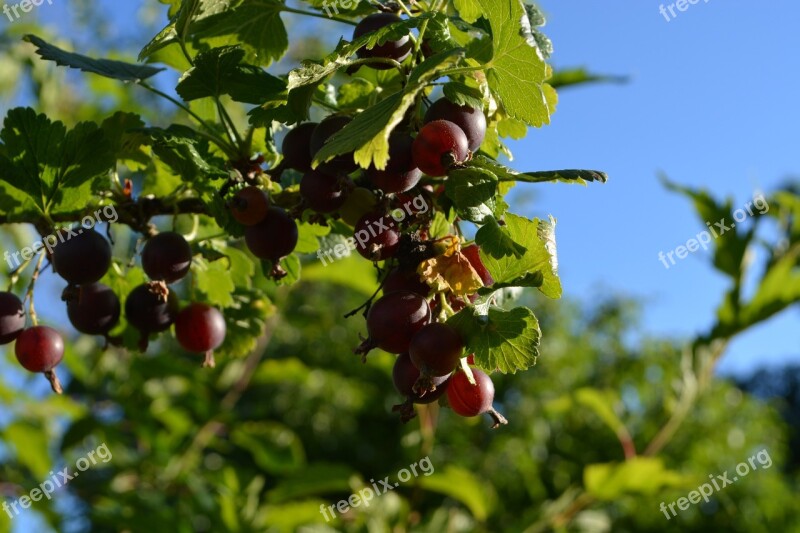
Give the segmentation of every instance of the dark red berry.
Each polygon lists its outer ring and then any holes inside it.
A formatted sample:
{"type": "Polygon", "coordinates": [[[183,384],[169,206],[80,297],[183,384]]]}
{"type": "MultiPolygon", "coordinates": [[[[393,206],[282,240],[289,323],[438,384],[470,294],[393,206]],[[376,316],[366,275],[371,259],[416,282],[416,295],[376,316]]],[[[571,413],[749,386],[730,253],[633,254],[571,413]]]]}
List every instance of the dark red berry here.
{"type": "Polygon", "coordinates": [[[436,386],[436,390],[423,396],[413,391],[414,385],[420,376],[420,372],[413,364],[408,353],[401,353],[396,360],[393,369],[393,382],[396,389],[402,396],[408,399],[413,403],[422,404],[426,404],[434,402],[446,392],[449,376],[439,377],[435,378],[434,382],[436,386]]]}
{"type": "MultiPolygon", "coordinates": [[[[386,58],[395,60],[401,62],[407,58],[412,50],[413,44],[408,35],[406,35],[397,40],[391,41],[387,41],[383,44],[377,45],[370,49],[363,47],[358,50],[357,54],[359,58],[386,58]]],[[[353,37],[353,41],[365,35],[376,31],[390,24],[400,22],[403,20],[396,15],[388,13],[376,13],[366,17],[359,22],[354,30],[353,37]]],[[[383,70],[392,68],[392,65],[378,63],[369,63],[368,66],[375,69],[383,70]]]]}
{"type": "Polygon", "coordinates": [[[437,120],[447,120],[455,124],[461,128],[465,134],[468,140],[468,146],[471,151],[477,151],[480,147],[484,139],[487,125],[485,116],[481,110],[477,110],[466,105],[460,106],[445,98],[436,101],[427,111],[424,118],[424,122],[427,123],[437,120]]]}
{"type": "Polygon", "coordinates": [[[290,218],[284,210],[277,207],[270,207],[264,219],[256,225],[245,228],[245,238],[247,246],[254,255],[262,259],[266,259],[276,262],[293,252],[298,240],[298,229],[295,221],[290,218]]]}
{"type": "Polygon", "coordinates": [[[142,265],[145,272],[152,280],[163,281],[167,283],[172,283],[181,279],[188,273],[192,260],[192,249],[182,235],[174,232],[162,232],[149,239],[145,245],[142,254],[142,265]]]}
{"type": "Polygon", "coordinates": [[[34,373],[40,373],[50,371],[60,363],[64,354],[64,345],[62,336],[53,328],[46,326],[34,326],[23,331],[16,340],[15,351],[16,356],[21,365],[27,370],[34,373]]]}
{"type": "Polygon", "coordinates": [[[232,216],[243,225],[250,226],[260,222],[266,214],[269,205],[269,201],[265,192],[261,189],[255,186],[248,186],[238,191],[237,191],[230,203],[232,216]]]}
{"type": "Polygon", "coordinates": [[[414,293],[426,297],[430,292],[430,286],[426,283],[420,280],[419,276],[416,272],[400,270],[399,268],[393,268],[387,275],[383,284],[383,293],[388,294],[399,291],[405,291],[414,293]]]}
{"type": "Polygon", "coordinates": [[[112,252],[111,247],[107,240],[98,233],[92,229],[80,228],[72,231],[63,230],[58,233],[59,239],[64,241],[58,243],[53,250],[52,261],[54,270],[64,279],[70,283],[78,285],[96,282],[104,276],[111,264],[112,252]]]}
{"type": "MultiPolygon", "coordinates": [[[[310,144],[310,155],[312,159],[331,137],[340,131],[352,121],[351,117],[340,115],[331,115],[322,120],[315,128],[312,134],[310,144]]],[[[341,173],[348,174],[356,170],[358,167],[354,160],[353,151],[345,154],[337,156],[331,160],[321,164],[316,169],[329,174],[341,173]]]]}
{"type": "Polygon", "coordinates": [[[27,370],[33,373],[44,373],[50,382],[53,391],[59,394],[62,392],[61,385],[53,370],[63,360],[64,350],[64,342],[60,334],[54,329],[47,326],[34,326],[23,331],[16,340],[15,353],[20,364],[27,370]]]}
{"type": "Polygon", "coordinates": [[[90,335],[105,335],[117,324],[120,316],[121,308],[120,300],[110,287],[100,283],[95,283],[76,287],[68,287],[63,294],[67,304],[67,314],[72,325],[80,332],[90,335]]]}
{"type": "Polygon", "coordinates": [[[178,310],[178,301],[173,290],[169,292],[167,297],[155,285],[145,283],[134,288],[128,296],[125,303],[125,315],[129,323],[146,335],[150,333],[156,333],[167,330],[174,321],[178,310]]]}
{"type": "Polygon", "coordinates": [[[329,213],[337,210],[343,206],[347,198],[349,190],[348,183],[349,179],[323,173],[318,170],[311,170],[304,175],[300,183],[300,193],[306,203],[310,208],[318,213],[329,213]]]}
{"type": "Polygon", "coordinates": [[[311,140],[314,130],[319,124],[315,122],[310,122],[299,124],[287,133],[282,142],[283,166],[287,168],[291,168],[300,172],[308,172],[311,168],[312,157],[311,150],[311,140]]]}
{"type": "Polygon", "coordinates": [[[26,321],[23,305],[19,298],[11,292],[0,292],[0,345],[8,344],[14,340],[21,334],[24,329],[26,321]]]}
{"type": "Polygon", "coordinates": [[[445,176],[452,166],[465,162],[469,156],[469,147],[467,138],[463,130],[455,124],[446,120],[435,120],[422,127],[413,144],[412,148],[415,165],[427,175],[436,177],[445,176]]]}
{"type": "Polygon", "coordinates": [[[476,244],[472,244],[472,245],[465,247],[461,250],[477,273],[485,286],[490,286],[494,284],[494,280],[482,261],[480,257],[479,248],[476,244]]]}
{"type": "MultiPolygon", "coordinates": [[[[412,337],[431,320],[431,312],[426,299],[417,294],[406,292],[394,292],[379,299],[372,305],[367,315],[367,329],[369,334],[368,345],[361,346],[368,351],[371,347],[376,347],[391,353],[401,353],[408,350],[412,337]]],[[[367,353],[360,349],[358,353],[367,353]]]]}
{"type": "Polygon", "coordinates": [[[462,371],[457,372],[451,379],[451,385],[448,389],[448,400],[451,408],[458,414],[465,417],[472,417],[487,412],[491,409],[495,391],[491,378],[478,368],[472,368],[472,372],[477,385],[470,384],[466,374],[462,371]]]}
{"type": "Polygon", "coordinates": [[[473,417],[483,413],[489,413],[494,423],[492,427],[495,428],[502,424],[508,423],[504,416],[494,409],[492,405],[495,394],[494,384],[489,376],[481,370],[473,367],[471,369],[476,385],[471,384],[466,374],[462,371],[456,372],[450,380],[447,391],[448,402],[453,411],[464,417],[473,417]]]}
{"type": "Polygon", "coordinates": [[[360,255],[372,261],[380,261],[393,256],[398,250],[400,239],[400,234],[397,230],[397,224],[390,215],[386,215],[381,212],[372,212],[362,217],[356,225],[354,231],[354,238],[356,242],[356,248],[360,255]]]}
{"type": "Polygon", "coordinates": [[[385,170],[379,170],[373,167],[367,171],[367,175],[374,185],[386,193],[397,193],[406,191],[414,187],[421,180],[422,173],[414,163],[412,152],[413,138],[406,132],[392,132],[389,141],[389,160],[385,170]]]}
{"type": "Polygon", "coordinates": [[[424,374],[432,377],[445,376],[449,374],[456,368],[462,355],[464,344],[458,332],[449,325],[441,323],[432,323],[420,329],[412,338],[408,349],[412,361],[419,370],[424,374]]]}
{"type": "Polygon", "coordinates": [[[213,351],[223,343],[226,335],[226,325],[223,315],[217,308],[201,303],[192,303],[181,311],[176,318],[175,325],[176,338],[183,348],[190,352],[207,354],[204,366],[214,367],[213,351]]]}

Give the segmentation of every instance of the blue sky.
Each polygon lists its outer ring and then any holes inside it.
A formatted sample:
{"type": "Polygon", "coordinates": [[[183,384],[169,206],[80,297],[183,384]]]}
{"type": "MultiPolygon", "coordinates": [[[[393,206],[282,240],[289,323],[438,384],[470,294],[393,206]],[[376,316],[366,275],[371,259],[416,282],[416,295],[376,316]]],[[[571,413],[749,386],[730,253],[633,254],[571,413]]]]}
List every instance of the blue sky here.
{"type": "MultiPolygon", "coordinates": [[[[770,190],[799,169],[794,125],[800,123],[800,107],[796,106],[800,36],[796,29],[800,5],[784,0],[766,3],[701,1],[669,22],[659,12],[659,0],[618,3],[540,1],[550,20],[545,29],[556,45],[552,63],[557,67],[585,66],[596,72],[628,76],[631,80],[626,85],[598,85],[562,91],[559,107],[550,126],[532,131],[526,140],[512,143],[516,169],[595,168],[609,173],[609,184],[580,187],[561,184],[518,187],[536,195],[525,207],[527,215],[556,216],[560,271],[567,296],[588,300],[610,290],[643,299],[645,329],[650,333],[688,336],[708,329],[726,281],[708,266],[708,253],[697,251],[668,270],[658,261],[658,253],[672,250],[705,228],[686,200],[665,190],[656,177],[660,171],[679,183],[711,189],[717,195],[733,195],[736,206],[744,206],[757,190],[770,190]]],[[[800,314],[794,309],[737,339],[720,367],[722,372],[744,372],[758,364],[800,359],[800,314]]],[[[143,1],[118,2],[102,1],[120,22],[105,31],[128,44],[141,28],[131,23],[143,1]]],[[[59,33],[70,32],[63,22],[70,13],[66,3],[43,6],[33,15],[52,24],[59,33]]],[[[330,24],[332,42],[349,30],[346,26],[330,24]]]]}
{"type": "MultiPolygon", "coordinates": [[[[707,329],[727,281],[708,266],[709,254],[698,251],[667,270],[658,260],[658,251],[670,251],[705,229],[686,200],[665,190],[656,177],[660,171],[681,184],[707,188],[717,195],[732,196],[736,207],[744,206],[758,189],[769,190],[799,171],[796,125],[800,120],[797,92],[800,34],[795,29],[800,13],[800,3],[701,1],[669,22],[660,14],[657,0],[620,3],[540,1],[550,19],[545,29],[556,45],[553,62],[556,67],[586,66],[596,72],[631,76],[628,85],[594,86],[563,91],[552,125],[532,133],[512,148],[518,155],[513,166],[523,170],[578,167],[602,169],[612,177],[606,185],[583,187],[556,185],[538,187],[533,211],[539,215],[549,212],[556,216],[560,271],[567,296],[590,297],[603,287],[644,298],[645,326],[649,331],[687,336],[707,329]]],[[[737,339],[719,369],[724,372],[743,372],[758,364],[800,359],[800,316],[796,308],[737,339]]]]}

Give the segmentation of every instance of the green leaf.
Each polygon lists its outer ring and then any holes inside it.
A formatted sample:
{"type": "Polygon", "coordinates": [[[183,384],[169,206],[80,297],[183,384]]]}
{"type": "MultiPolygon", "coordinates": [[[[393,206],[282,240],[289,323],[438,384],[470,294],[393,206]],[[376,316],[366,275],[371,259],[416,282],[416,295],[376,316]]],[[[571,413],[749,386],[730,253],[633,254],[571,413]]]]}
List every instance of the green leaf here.
{"type": "Polygon", "coordinates": [[[678,473],[665,468],[660,458],[640,457],[634,457],[622,463],[608,463],[588,465],[584,470],[584,485],[589,494],[600,500],[607,501],[615,500],[625,494],[637,494],[652,495],[665,488],[673,487],[678,488],[685,487],[690,480],[678,473]]]}
{"type": "Polygon", "coordinates": [[[476,520],[482,522],[486,520],[491,513],[496,503],[496,496],[490,486],[478,478],[465,468],[451,465],[447,465],[442,471],[437,471],[429,475],[422,475],[417,478],[419,485],[425,490],[443,494],[460,502],[466,506],[476,520]]]}
{"type": "Polygon", "coordinates": [[[537,183],[557,181],[585,185],[589,182],[598,182],[605,183],[608,178],[605,173],[593,170],[581,170],[577,169],[548,171],[539,171],[523,173],[518,172],[482,154],[478,154],[467,163],[467,167],[490,170],[502,181],[513,181],[531,183],[537,183]]]}
{"type": "Polygon", "coordinates": [[[517,0],[478,0],[482,12],[489,22],[492,33],[492,56],[486,67],[487,80],[493,93],[509,116],[523,121],[530,125],[539,127],[549,123],[554,104],[552,94],[548,94],[545,88],[545,81],[548,76],[548,68],[535,42],[531,43],[526,37],[526,31],[530,36],[530,24],[522,3],[517,0]]]}
{"type": "Polygon", "coordinates": [[[191,30],[195,44],[200,40],[212,40],[216,46],[225,45],[242,45],[247,51],[247,62],[265,66],[280,59],[288,49],[288,36],[280,14],[285,4],[279,0],[248,0],[229,8],[230,2],[214,1],[207,1],[208,9],[199,17],[195,17],[191,30]]]}
{"type": "Polygon", "coordinates": [[[438,72],[457,62],[464,52],[460,50],[453,50],[430,57],[411,72],[408,85],[405,90],[393,94],[357,115],[349,124],[331,138],[315,156],[314,165],[318,165],[339,155],[354,151],[354,160],[363,168],[368,168],[372,165],[379,169],[384,169],[388,161],[388,139],[394,127],[402,121],[407,111],[415,102],[418,95],[425,87],[426,82],[436,77],[438,72]]]}
{"type": "Polygon", "coordinates": [[[477,366],[488,371],[498,370],[503,373],[514,373],[518,370],[524,370],[535,365],[538,357],[541,333],[538,321],[530,309],[523,307],[506,310],[491,306],[484,312],[477,306],[470,306],[451,317],[447,322],[458,330],[465,342],[467,353],[471,352],[475,353],[475,362],[477,366]]]}
{"type": "Polygon", "coordinates": [[[619,418],[614,411],[613,406],[621,403],[618,392],[610,389],[603,390],[587,387],[576,390],[574,396],[577,403],[586,407],[592,411],[616,434],[627,431],[624,424],[619,418]]]}
{"type": "Polygon", "coordinates": [[[351,491],[350,480],[355,474],[350,468],[344,465],[316,463],[318,464],[311,464],[294,474],[290,474],[278,482],[276,486],[267,493],[267,500],[271,503],[280,503],[295,500],[314,495],[336,492],[348,493],[351,491]]]}
{"type": "Polygon", "coordinates": [[[226,307],[223,313],[227,328],[225,340],[220,348],[214,352],[219,355],[233,357],[244,357],[255,349],[258,337],[262,334],[267,318],[272,312],[272,307],[260,291],[245,289],[243,285],[238,285],[232,295],[233,305],[226,307]]]}
{"type": "Polygon", "coordinates": [[[463,219],[480,224],[488,217],[493,217],[497,206],[495,200],[498,182],[496,176],[490,172],[482,169],[457,169],[449,173],[445,186],[445,192],[452,201],[454,206],[458,213],[463,219]]]}
{"type": "Polygon", "coordinates": [[[234,305],[233,294],[236,287],[232,279],[232,274],[227,261],[223,259],[219,259],[215,261],[209,261],[203,257],[199,257],[194,260],[192,265],[194,278],[197,288],[206,295],[206,301],[213,305],[221,307],[228,307],[234,305]]]}
{"type": "Polygon", "coordinates": [[[484,225],[477,231],[475,240],[485,254],[498,259],[509,257],[517,259],[521,258],[527,250],[524,246],[514,241],[507,229],[500,226],[494,217],[488,217],[484,219],[484,225]]]}
{"type": "Polygon", "coordinates": [[[45,479],[52,467],[48,447],[49,439],[41,426],[31,424],[21,421],[13,421],[3,429],[5,443],[13,448],[20,463],[26,467],[36,479],[45,479]]]}
{"type": "Polygon", "coordinates": [[[443,87],[443,93],[446,98],[457,105],[465,105],[473,108],[482,110],[484,106],[483,99],[483,95],[479,89],[472,87],[460,82],[448,82],[443,87]]]}
{"type": "Polygon", "coordinates": [[[298,225],[298,242],[294,251],[297,253],[315,253],[320,247],[319,238],[329,234],[330,230],[330,226],[323,226],[316,224],[302,223],[298,225]]]}
{"type": "Polygon", "coordinates": [[[165,69],[141,65],[137,65],[114,60],[102,59],[95,59],[75,53],[67,52],[53,45],[49,44],[35,35],[29,34],[22,37],[26,41],[31,43],[37,48],[36,53],[44,59],[53,61],[59,65],[77,69],[85,72],[94,73],[109,78],[132,82],[137,82],[147,79],[164,70],[165,69]]]}
{"type": "Polygon", "coordinates": [[[173,125],[166,129],[158,128],[145,128],[134,130],[138,142],[151,146],[154,153],[185,181],[191,183],[197,190],[214,192],[217,190],[206,180],[210,179],[227,178],[229,174],[225,169],[225,162],[210,153],[210,148],[207,141],[201,138],[189,127],[178,125],[173,125]]]}
{"type": "MultiPolygon", "coordinates": [[[[500,228],[501,237],[495,237],[497,229],[492,233],[483,235],[479,234],[488,224],[481,228],[476,236],[476,241],[481,247],[481,259],[497,283],[511,282],[530,273],[541,272],[543,276],[543,282],[539,290],[550,298],[560,298],[562,291],[561,284],[557,272],[557,261],[554,231],[556,222],[552,217],[547,222],[537,219],[532,220],[509,213],[505,216],[505,226],[500,228]],[[521,255],[496,253],[498,246],[492,242],[491,238],[499,238],[501,243],[513,242],[516,250],[525,249],[521,255]]],[[[509,251],[504,247],[503,252],[509,251]]]]}
{"type": "Polygon", "coordinates": [[[259,67],[242,63],[245,53],[240,47],[228,46],[229,47],[216,48],[200,54],[195,58],[195,66],[186,72],[179,82],[176,89],[178,93],[185,101],[189,101],[207,97],[218,97],[222,95],[228,95],[235,101],[254,104],[261,104],[268,100],[274,100],[285,92],[285,85],[283,81],[267,73],[259,67]]]}
{"type": "Polygon", "coordinates": [[[248,422],[238,425],[232,432],[230,437],[232,443],[249,452],[257,466],[265,472],[282,474],[296,470],[305,464],[305,453],[300,439],[290,428],[274,422],[248,422]]]}
{"type": "MultiPolygon", "coordinates": [[[[87,206],[87,199],[110,185],[109,174],[114,167],[115,159],[105,132],[93,123],[81,122],[68,132],[62,122],[52,122],[44,115],[37,115],[31,108],[16,108],[8,112],[0,138],[4,143],[8,156],[0,156],[0,178],[14,188],[28,196],[29,201],[21,200],[23,210],[33,206],[42,214],[47,215],[61,211],[74,212],[76,206],[87,206]]],[[[21,194],[11,192],[12,200],[20,201],[21,194]]]]}
{"type": "Polygon", "coordinates": [[[481,4],[475,0],[454,0],[453,4],[458,12],[460,17],[465,21],[472,24],[476,22],[483,14],[481,4]]]}

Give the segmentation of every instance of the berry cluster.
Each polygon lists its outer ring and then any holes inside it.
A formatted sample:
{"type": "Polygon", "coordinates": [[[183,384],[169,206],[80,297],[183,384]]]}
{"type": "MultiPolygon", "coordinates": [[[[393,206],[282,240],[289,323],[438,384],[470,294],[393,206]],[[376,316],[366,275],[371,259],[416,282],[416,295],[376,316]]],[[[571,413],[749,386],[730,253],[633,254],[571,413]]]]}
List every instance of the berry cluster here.
{"type": "MultiPolygon", "coordinates": [[[[462,167],[481,146],[488,124],[482,110],[456,104],[444,98],[432,103],[421,118],[411,117],[394,129],[389,138],[389,158],[385,168],[359,169],[351,152],[314,165],[317,154],[336,134],[352,122],[352,118],[342,114],[329,115],[318,122],[301,123],[286,133],[282,143],[282,162],[265,173],[275,179],[290,169],[299,173],[299,203],[286,204],[287,211],[269,205],[276,201],[255,181],[238,190],[228,202],[234,218],[244,226],[247,245],[254,254],[273,263],[272,277],[279,278],[284,274],[278,262],[295,248],[298,236],[294,219],[302,218],[306,209],[313,213],[307,220],[322,224],[337,218],[353,227],[354,248],[361,256],[389,270],[382,282],[383,297],[374,302],[367,302],[365,315],[369,336],[355,352],[364,355],[374,347],[399,355],[393,371],[394,384],[406,401],[396,407],[405,422],[414,416],[413,404],[432,403],[446,394],[453,410],[466,417],[488,412],[497,424],[506,422],[491,406],[495,392],[488,375],[461,362],[465,346],[458,332],[445,322],[448,314],[466,306],[471,295],[434,290],[418,272],[421,262],[441,254],[447,244],[428,238],[428,232],[443,180],[451,169],[462,167]],[[411,209],[413,198],[424,198],[426,208],[411,209]],[[406,208],[402,222],[393,213],[406,208]],[[422,183],[426,175],[431,183],[422,183]]],[[[367,67],[383,70],[407,59],[413,46],[408,35],[399,39],[359,50],[357,54],[367,67]]],[[[462,249],[456,236],[446,240],[454,249],[462,269],[468,270],[486,286],[494,282],[481,261],[475,244],[462,249]]],[[[392,14],[382,13],[366,16],[354,29],[354,40],[402,20],[392,14]]]]}
{"type": "MultiPolygon", "coordinates": [[[[141,337],[140,347],[146,350],[149,334],[164,332],[175,323],[175,334],[178,341],[187,351],[206,354],[205,366],[214,366],[213,351],[224,342],[226,330],[224,318],[218,309],[202,303],[192,303],[179,311],[178,297],[166,285],[183,279],[189,271],[193,255],[190,246],[182,236],[173,232],[164,232],[151,237],[146,243],[141,255],[143,269],[152,281],[135,287],[127,296],[124,307],[127,323],[139,330],[141,337]]],[[[50,257],[54,271],[68,283],[62,294],[70,323],[78,331],[85,334],[105,336],[107,342],[118,342],[108,334],[119,322],[122,307],[118,296],[110,287],[100,282],[112,264],[112,249],[108,241],[94,230],[83,228],[55,246],[50,257]]],[[[55,392],[62,393],[62,388],[53,370],[64,358],[64,342],[60,333],[51,327],[38,325],[32,307],[30,315],[33,326],[26,329],[26,317],[23,302],[13,293],[0,291],[0,344],[7,344],[16,340],[15,353],[21,365],[30,372],[46,374],[55,392]]]]}

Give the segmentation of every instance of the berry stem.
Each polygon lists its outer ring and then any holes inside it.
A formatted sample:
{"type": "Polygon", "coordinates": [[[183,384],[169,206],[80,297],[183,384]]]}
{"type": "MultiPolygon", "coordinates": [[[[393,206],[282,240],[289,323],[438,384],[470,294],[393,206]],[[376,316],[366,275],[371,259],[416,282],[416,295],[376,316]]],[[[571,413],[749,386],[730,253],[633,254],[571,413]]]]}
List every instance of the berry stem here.
{"type": "Polygon", "coordinates": [[[205,356],[204,361],[202,365],[203,368],[215,368],[216,364],[213,350],[208,350],[210,351],[205,352],[205,356]]]}
{"type": "Polygon", "coordinates": [[[461,369],[466,376],[469,382],[472,386],[476,386],[476,382],[471,368],[468,363],[467,357],[462,357],[460,360],[461,369]]]}
{"type": "Polygon", "coordinates": [[[59,394],[59,395],[63,393],[63,389],[59,379],[56,374],[54,370],[50,370],[44,373],[44,374],[50,383],[52,389],[54,393],[59,394]]]}
{"type": "Polygon", "coordinates": [[[503,415],[498,412],[493,408],[492,408],[487,412],[493,421],[493,426],[492,424],[491,429],[495,429],[502,425],[507,425],[508,421],[503,415]]]}
{"type": "Polygon", "coordinates": [[[34,289],[40,273],[45,254],[41,253],[38,260],[30,281],[25,298],[28,302],[29,308],[29,315],[32,325],[34,326],[38,325],[38,321],[34,305],[34,289]]]}

